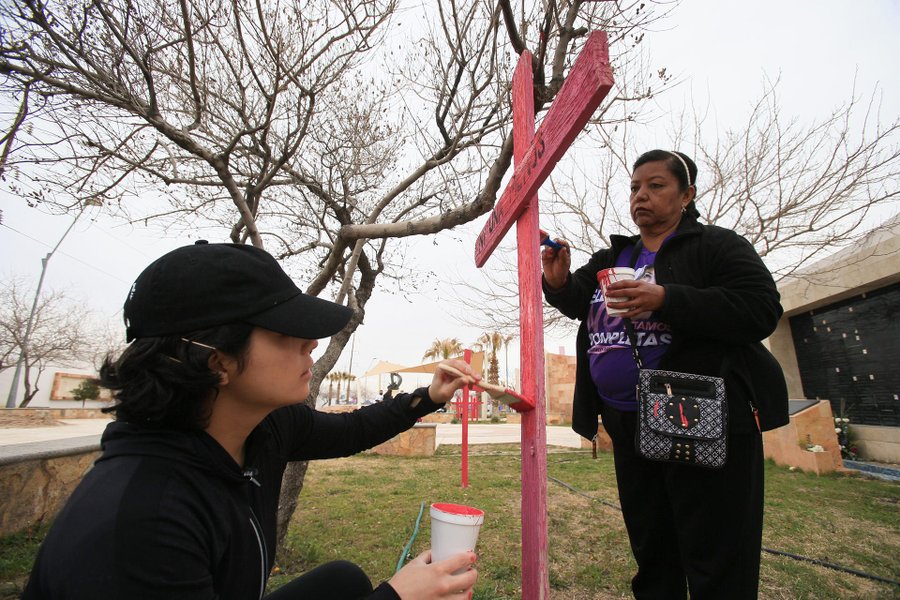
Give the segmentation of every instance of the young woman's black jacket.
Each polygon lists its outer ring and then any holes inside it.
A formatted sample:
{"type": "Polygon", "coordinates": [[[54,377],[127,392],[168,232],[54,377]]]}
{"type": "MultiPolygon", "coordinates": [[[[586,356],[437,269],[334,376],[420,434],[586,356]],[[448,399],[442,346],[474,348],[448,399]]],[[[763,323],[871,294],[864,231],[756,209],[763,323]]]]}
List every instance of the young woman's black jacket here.
{"type": "MultiPolygon", "coordinates": [[[[79,484],[44,541],[22,599],[111,600],[248,600],[262,597],[275,554],[276,516],[282,477],[288,461],[345,457],[372,447],[411,427],[418,418],[440,407],[429,400],[426,387],[349,413],[333,414],[314,411],[302,404],[275,410],[252,433],[247,442],[245,468],[241,469],[222,447],[206,433],[139,428],[124,422],[112,422],[102,436],[103,454],[79,484]],[[422,399],[415,408],[409,406],[414,395],[422,399]]],[[[384,583],[367,600],[397,600],[396,592],[384,583]]]]}
{"type": "MultiPolygon", "coordinates": [[[[774,331],[783,312],[774,280],[751,244],[731,230],[701,223],[685,214],[674,236],[664,243],[655,257],[656,282],[665,288],[665,302],[657,317],[672,327],[672,344],[660,363],[660,369],[724,377],[729,403],[729,429],[735,433],[756,430],[751,407],[758,408],[762,430],[767,430],[786,424],[788,420],[786,383],[780,365],[760,342],[774,331]]],[[[622,249],[637,242],[638,236],[627,237],[613,235],[611,239],[612,247],[593,254],[588,263],[571,274],[563,288],[554,291],[543,286],[546,301],[568,317],[581,320],[576,341],[577,362],[573,409],[573,430],[590,440],[596,433],[600,402],[590,372],[587,358],[588,340],[585,322],[591,298],[597,286],[596,272],[612,266],[622,249]]]]}

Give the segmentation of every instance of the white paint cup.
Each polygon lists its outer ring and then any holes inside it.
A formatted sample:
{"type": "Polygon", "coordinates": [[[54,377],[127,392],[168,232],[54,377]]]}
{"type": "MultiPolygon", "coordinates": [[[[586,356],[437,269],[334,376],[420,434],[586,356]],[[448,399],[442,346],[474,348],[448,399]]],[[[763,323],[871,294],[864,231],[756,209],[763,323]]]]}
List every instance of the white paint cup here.
{"type": "MultiPolygon", "coordinates": [[[[456,554],[469,551],[474,551],[482,523],[484,519],[484,512],[476,508],[462,505],[446,503],[435,503],[430,506],[431,524],[431,539],[432,563],[444,560],[456,554]]],[[[465,568],[458,572],[464,572],[465,568]]]]}
{"type": "MultiPolygon", "coordinates": [[[[607,287],[613,283],[621,281],[633,280],[635,275],[634,269],[627,267],[615,267],[598,271],[597,278],[605,303],[606,301],[607,287]]],[[[613,308],[606,304],[607,313],[612,316],[623,314],[629,309],[613,308]]],[[[615,298],[614,301],[618,302],[630,300],[630,298],[615,298]]]]}

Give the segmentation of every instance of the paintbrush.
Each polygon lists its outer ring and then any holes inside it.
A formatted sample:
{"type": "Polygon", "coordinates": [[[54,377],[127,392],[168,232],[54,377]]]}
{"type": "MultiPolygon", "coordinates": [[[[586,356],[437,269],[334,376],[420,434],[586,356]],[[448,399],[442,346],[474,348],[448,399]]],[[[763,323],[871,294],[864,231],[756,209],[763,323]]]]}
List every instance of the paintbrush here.
{"type": "Polygon", "coordinates": [[[491,396],[491,398],[499,401],[507,405],[518,412],[526,412],[534,409],[534,402],[530,399],[508,388],[483,381],[475,382],[474,378],[465,374],[452,366],[440,362],[437,366],[446,372],[455,376],[465,378],[469,380],[474,389],[485,392],[491,396]]]}

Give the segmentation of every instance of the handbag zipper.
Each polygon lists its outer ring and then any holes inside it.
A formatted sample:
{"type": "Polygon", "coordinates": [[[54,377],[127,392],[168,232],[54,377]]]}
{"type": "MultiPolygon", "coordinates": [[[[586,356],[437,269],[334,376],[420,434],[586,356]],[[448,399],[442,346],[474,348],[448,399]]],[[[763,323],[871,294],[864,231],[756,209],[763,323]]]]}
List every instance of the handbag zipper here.
{"type": "MultiPolygon", "coordinates": [[[[667,396],[672,397],[673,395],[671,386],[669,383],[665,383],[665,385],[667,396]]],[[[658,415],[659,400],[657,397],[654,404],[654,417],[657,417],[658,415]]]]}

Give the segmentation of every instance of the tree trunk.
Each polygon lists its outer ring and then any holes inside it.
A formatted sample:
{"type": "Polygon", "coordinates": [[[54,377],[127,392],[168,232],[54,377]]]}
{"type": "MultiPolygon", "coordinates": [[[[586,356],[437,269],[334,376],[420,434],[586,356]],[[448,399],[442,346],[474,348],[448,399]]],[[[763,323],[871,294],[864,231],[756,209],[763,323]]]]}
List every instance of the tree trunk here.
{"type": "Polygon", "coordinates": [[[282,482],[282,487],[279,499],[277,518],[276,542],[277,554],[280,554],[289,525],[298,503],[299,497],[302,490],[308,466],[308,461],[289,462],[285,471],[282,482]]]}

